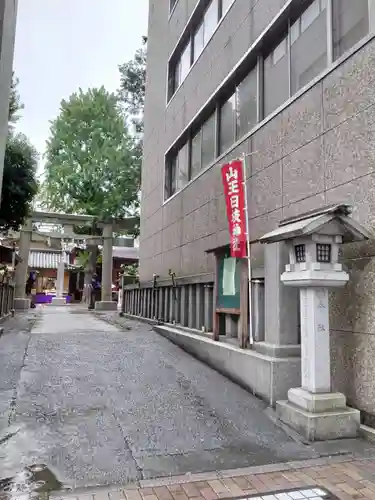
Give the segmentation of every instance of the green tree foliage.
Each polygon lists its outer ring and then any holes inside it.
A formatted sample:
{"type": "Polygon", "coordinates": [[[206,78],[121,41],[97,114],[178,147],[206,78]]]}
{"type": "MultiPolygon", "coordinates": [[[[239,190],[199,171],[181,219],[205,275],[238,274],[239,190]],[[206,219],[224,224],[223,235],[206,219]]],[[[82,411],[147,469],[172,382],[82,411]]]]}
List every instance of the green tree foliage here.
{"type": "Polygon", "coordinates": [[[50,136],[47,144],[45,174],[42,195],[45,204],[49,209],[69,213],[82,213],[96,216],[101,219],[116,217],[121,218],[133,213],[137,209],[139,201],[138,196],[140,185],[140,162],[134,140],[129,133],[116,96],[103,88],[91,89],[86,92],[80,89],[67,100],[62,100],[59,116],[51,123],[50,136]]]}
{"type": "MultiPolygon", "coordinates": [[[[147,47],[147,37],[143,37],[142,42],[142,46],[137,50],[133,59],[119,66],[120,78],[120,86],[117,92],[119,102],[127,122],[133,125],[135,132],[134,137],[136,146],[135,153],[140,166],[142,162],[143,150],[144,116],[145,90],[146,88],[146,69],[147,47]]],[[[139,235],[139,225],[134,233],[134,237],[139,235]]]]}
{"type": "Polygon", "coordinates": [[[119,66],[120,76],[120,87],[118,91],[119,100],[122,105],[126,115],[130,118],[133,124],[135,124],[137,133],[142,134],[144,129],[143,122],[143,114],[145,98],[146,76],[147,39],[147,37],[143,37],[143,43],[141,48],[137,50],[133,59],[119,66]]]}
{"type": "Polygon", "coordinates": [[[14,124],[18,121],[20,117],[19,113],[23,108],[24,110],[24,106],[21,102],[17,87],[19,82],[19,79],[15,77],[13,72],[10,92],[9,109],[9,124],[10,130],[14,124]]]}
{"type": "MultiPolygon", "coordinates": [[[[87,268],[89,264],[90,260],[90,252],[87,250],[83,250],[85,251],[81,251],[77,257],[77,263],[78,265],[84,267],[82,268],[87,268]]],[[[100,255],[97,255],[96,263],[98,264],[102,264],[102,254],[98,254],[100,255]]]]}
{"type": "Polygon", "coordinates": [[[0,227],[2,231],[6,231],[10,229],[18,230],[27,216],[31,208],[33,199],[37,192],[36,171],[38,159],[38,154],[35,149],[24,135],[20,134],[15,135],[9,134],[5,152],[3,182],[0,210],[0,227]]]}
{"type": "Polygon", "coordinates": [[[1,195],[0,216],[0,229],[5,232],[10,229],[17,230],[23,223],[31,208],[33,199],[37,192],[36,172],[38,159],[38,153],[23,134],[14,134],[12,126],[19,120],[19,113],[23,108],[17,88],[18,80],[13,74],[9,104],[9,132],[5,152],[4,161],[3,182],[1,195]]]}
{"type": "MultiPolygon", "coordinates": [[[[92,215],[101,220],[113,218],[121,218],[137,213],[139,204],[140,174],[141,163],[139,149],[133,137],[129,134],[125,118],[119,104],[117,96],[108,92],[102,87],[98,89],[91,89],[85,92],[81,89],[67,100],[62,100],[59,115],[51,124],[50,137],[47,142],[45,176],[41,196],[45,206],[49,209],[60,212],[92,215]]],[[[85,282],[89,283],[92,275],[95,271],[98,249],[97,245],[93,245],[88,248],[90,255],[85,271],[85,282]]],[[[93,226],[91,234],[98,234],[93,226]]]]}

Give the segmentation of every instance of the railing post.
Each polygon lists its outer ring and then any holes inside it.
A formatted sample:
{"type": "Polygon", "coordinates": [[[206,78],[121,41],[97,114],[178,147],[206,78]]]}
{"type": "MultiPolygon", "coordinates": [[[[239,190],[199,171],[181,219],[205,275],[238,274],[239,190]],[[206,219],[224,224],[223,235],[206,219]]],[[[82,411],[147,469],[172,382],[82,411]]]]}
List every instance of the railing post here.
{"type": "Polygon", "coordinates": [[[192,284],[188,286],[188,326],[191,330],[196,328],[196,285],[192,284]]]}
{"type": "Polygon", "coordinates": [[[181,288],[180,303],[180,322],[182,326],[187,327],[188,325],[188,292],[187,285],[183,285],[181,288]]]}
{"type": "Polygon", "coordinates": [[[197,285],[196,296],[196,329],[201,330],[202,330],[202,328],[206,329],[204,315],[204,289],[205,291],[204,285],[200,284],[197,285]]]}
{"type": "Polygon", "coordinates": [[[174,286],[170,286],[168,291],[169,297],[169,322],[172,323],[175,321],[175,313],[174,315],[175,309],[175,305],[176,289],[174,286]]]}
{"type": "Polygon", "coordinates": [[[169,306],[170,295],[168,286],[167,285],[164,289],[164,318],[163,318],[165,323],[169,323],[170,322],[169,313],[170,313],[169,306]]]}
{"type": "Polygon", "coordinates": [[[9,285],[7,282],[5,285],[5,291],[4,308],[4,316],[7,315],[8,315],[9,311],[9,305],[8,307],[9,301],[9,285]]]}
{"type": "Polygon", "coordinates": [[[204,306],[205,314],[205,329],[208,333],[213,331],[213,322],[214,300],[214,289],[213,285],[208,284],[210,285],[205,285],[204,293],[205,297],[205,308],[204,306]]]}
{"type": "Polygon", "coordinates": [[[4,297],[4,282],[0,283],[0,317],[3,317],[4,297]]]}
{"type": "Polygon", "coordinates": [[[148,288],[148,318],[151,319],[152,319],[152,315],[153,307],[152,302],[153,292],[152,288],[148,288]]]}
{"type": "Polygon", "coordinates": [[[13,284],[10,287],[10,309],[13,313],[14,309],[14,302],[15,288],[13,284]]]}
{"type": "Polygon", "coordinates": [[[179,286],[175,288],[176,296],[174,303],[175,311],[175,320],[176,324],[180,324],[181,322],[181,309],[180,305],[182,293],[182,286],[179,286]]]}
{"type": "Polygon", "coordinates": [[[159,299],[158,315],[157,320],[164,321],[164,293],[165,289],[164,287],[160,287],[159,290],[159,294],[158,301],[159,299]]]}

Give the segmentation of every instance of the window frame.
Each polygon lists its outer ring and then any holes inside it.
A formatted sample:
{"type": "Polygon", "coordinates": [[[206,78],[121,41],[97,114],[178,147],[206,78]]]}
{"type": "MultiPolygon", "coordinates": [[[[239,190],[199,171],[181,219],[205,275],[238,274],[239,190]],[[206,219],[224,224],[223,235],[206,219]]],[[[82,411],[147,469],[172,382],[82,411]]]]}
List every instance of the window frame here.
{"type": "MultiPolygon", "coordinates": [[[[325,0],[329,2],[329,6],[331,13],[331,21],[332,39],[331,44],[332,42],[332,62],[337,60],[344,56],[344,54],[351,48],[344,50],[341,54],[341,52],[337,53],[337,43],[335,43],[335,38],[334,34],[335,32],[335,28],[334,24],[338,17],[337,14],[335,16],[334,7],[334,2],[337,0],[325,0]]],[[[368,0],[365,2],[367,5],[367,27],[368,29],[367,34],[371,32],[371,12],[373,8],[375,11],[375,0],[368,0]]],[[[354,45],[364,38],[362,36],[354,45]]]]}
{"type": "Polygon", "coordinates": [[[202,18],[202,20],[192,35],[193,44],[192,45],[192,55],[193,65],[195,62],[200,56],[204,50],[205,46],[204,41],[204,21],[202,18]],[[197,36],[200,31],[201,33],[201,49],[198,55],[196,55],[196,46],[195,41],[197,36]]]}
{"type": "MultiPolygon", "coordinates": [[[[293,56],[293,49],[296,49],[295,44],[298,44],[298,41],[320,17],[324,12],[325,38],[325,54],[326,58],[325,67],[322,71],[320,71],[308,81],[311,81],[318,75],[328,68],[330,64],[329,48],[330,38],[328,32],[328,3],[331,0],[313,0],[311,4],[307,8],[298,18],[295,23],[289,25],[289,63],[290,85],[290,93],[289,98],[296,94],[299,90],[305,86],[306,84],[294,87],[295,82],[293,78],[294,74],[299,74],[293,72],[298,66],[294,64],[295,59],[293,56]],[[316,3],[318,12],[315,16],[303,30],[302,28],[303,18],[304,16],[316,3]],[[292,33],[293,27],[298,24],[298,36],[294,39],[292,39],[292,33]]],[[[314,60],[310,59],[310,63],[316,64],[319,59],[314,60]]],[[[299,73],[300,78],[304,73],[299,73]]]]}
{"type": "Polygon", "coordinates": [[[169,199],[177,192],[176,186],[176,182],[177,158],[177,152],[173,152],[169,157],[165,164],[164,193],[164,199],[165,201],[169,199]],[[175,185],[173,189],[173,177],[175,182],[174,183],[175,185]],[[172,170],[174,170],[174,176],[172,176],[172,170]]]}
{"type": "MultiPolygon", "coordinates": [[[[205,9],[204,13],[202,17],[203,33],[203,48],[202,53],[205,47],[206,47],[213,36],[215,32],[220,21],[220,5],[222,2],[222,0],[210,0],[208,4],[205,9]],[[207,26],[206,20],[208,13],[214,2],[216,2],[217,3],[216,8],[213,12],[214,14],[216,9],[216,19],[215,24],[212,28],[212,30],[208,35],[206,38],[206,24],[207,26]]],[[[197,30],[194,30],[194,34],[195,32],[197,30]]]]}
{"type": "Polygon", "coordinates": [[[236,99],[236,122],[235,139],[236,141],[247,134],[259,121],[259,108],[260,104],[259,99],[260,94],[259,89],[259,70],[258,66],[259,62],[259,60],[252,68],[245,76],[236,86],[235,93],[236,99]],[[256,110],[256,114],[255,123],[252,124],[247,132],[240,134],[238,133],[240,128],[240,102],[239,100],[240,88],[246,81],[250,77],[255,79],[256,88],[255,90],[256,110]]]}
{"type": "MultiPolygon", "coordinates": [[[[252,65],[250,70],[242,68],[237,68],[230,74],[233,78],[225,80],[223,84],[208,101],[206,106],[200,110],[190,123],[183,131],[174,144],[167,151],[165,155],[165,167],[170,161],[172,151],[176,151],[175,144],[181,141],[183,136],[188,136],[189,146],[189,183],[215,163],[219,157],[224,157],[232,147],[251,134],[257,125],[267,121],[268,116],[272,118],[283,106],[287,106],[295,96],[308,89],[310,82],[306,83],[302,88],[292,92],[291,81],[291,29],[294,23],[289,15],[284,33],[287,32],[287,48],[289,83],[289,91],[287,99],[273,111],[266,115],[264,111],[264,84],[265,80],[264,69],[264,61],[279,44],[282,36],[272,39],[276,43],[268,45],[272,50],[265,51],[260,48],[267,46],[263,39],[259,42],[260,49],[256,52],[257,58],[257,63],[252,65]],[[250,131],[241,136],[237,136],[237,89],[249,75],[253,71],[257,71],[257,121],[250,131]],[[223,150],[221,148],[221,111],[224,104],[235,94],[235,113],[233,113],[235,136],[232,145],[223,150]],[[213,115],[215,119],[214,158],[211,164],[203,166],[202,155],[202,128],[204,123],[209,120],[213,115]],[[192,133],[193,127],[196,133],[200,132],[200,171],[193,176],[191,160],[192,156],[192,133]],[[208,113],[208,108],[216,111],[208,113]],[[209,117],[202,120],[203,115],[209,117]]],[[[316,76],[311,79],[312,83],[322,78],[349,56],[351,49],[360,47],[360,43],[370,40],[370,34],[373,38],[375,33],[371,31],[370,2],[375,6],[375,0],[369,0],[368,6],[369,10],[369,28],[367,33],[343,54],[339,58],[338,64],[333,58],[333,42],[332,38],[333,30],[332,8],[333,0],[319,0],[320,14],[325,4],[327,28],[327,67],[316,76]]],[[[302,15],[313,4],[313,0],[293,19],[300,24],[302,15]]],[[[272,23],[263,37],[271,36],[272,23]]],[[[166,201],[180,190],[176,190],[169,198],[163,197],[166,201]]],[[[243,66],[249,61],[249,56],[243,61],[243,66]]],[[[246,54],[249,55],[255,52],[256,48],[246,54]]]]}
{"type": "Polygon", "coordinates": [[[191,180],[197,177],[200,171],[202,171],[203,167],[202,162],[202,131],[203,125],[201,125],[191,138],[191,146],[190,151],[191,149],[190,174],[190,180],[191,180]],[[193,143],[196,138],[199,136],[199,169],[193,176],[193,143]]]}
{"type": "MultiPolygon", "coordinates": [[[[180,39],[188,39],[188,41],[184,43],[178,48],[179,43],[178,43],[169,60],[167,74],[168,87],[167,94],[167,106],[189,73],[191,69],[204,51],[204,50],[214,35],[223,18],[224,18],[236,0],[230,0],[230,4],[223,13],[223,0],[209,0],[206,5],[199,19],[193,24],[194,12],[184,29],[180,39]],[[184,46],[190,43],[190,66],[186,74],[177,85],[176,82],[170,83],[176,70],[176,67],[181,59],[183,53],[185,49],[184,46]],[[204,19],[212,3],[213,2],[217,2],[217,21],[212,32],[206,39],[205,36],[204,19]],[[202,37],[203,39],[202,49],[197,57],[195,54],[195,36],[201,27],[203,31],[202,37]],[[175,54],[177,50],[178,55],[175,54]]],[[[198,2],[196,8],[198,7],[200,2],[198,2]]],[[[175,6],[178,0],[175,0],[175,6]]]]}
{"type": "Polygon", "coordinates": [[[232,123],[234,135],[233,133],[233,144],[235,143],[236,139],[237,105],[236,87],[233,92],[229,92],[225,99],[222,99],[219,105],[218,120],[218,146],[217,148],[219,156],[223,154],[228,148],[222,151],[222,111],[224,106],[233,98],[234,100],[234,111],[232,119],[233,123],[232,123]]]}
{"type": "Polygon", "coordinates": [[[215,109],[202,124],[200,128],[201,134],[201,170],[203,170],[209,166],[216,159],[217,153],[216,140],[217,142],[217,113],[215,109]],[[213,143],[213,156],[212,160],[207,163],[203,162],[204,140],[204,132],[208,127],[208,125],[211,120],[213,120],[213,127],[212,131],[213,143]]]}
{"type": "Polygon", "coordinates": [[[171,15],[179,0],[169,0],[169,15],[171,15]]]}
{"type": "Polygon", "coordinates": [[[269,50],[263,54],[262,63],[262,102],[263,118],[273,113],[282,103],[280,104],[270,111],[266,111],[266,84],[267,80],[266,75],[267,74],[266,67],[267,62],[271,58],[273,67],[280,63],[280,61],[286,56],[286,74],[288,81],[288,95],[286,100],[291,97],[291,79],[290,70],[291,66],[290,61],[290,23],[289,21],[287,29],[280,34],[274,41],[274,44],[271,45],[269,50]],[[275,62],[275,51],[283,44],[285,44],[285,54],[278,58],[275,62]]]}

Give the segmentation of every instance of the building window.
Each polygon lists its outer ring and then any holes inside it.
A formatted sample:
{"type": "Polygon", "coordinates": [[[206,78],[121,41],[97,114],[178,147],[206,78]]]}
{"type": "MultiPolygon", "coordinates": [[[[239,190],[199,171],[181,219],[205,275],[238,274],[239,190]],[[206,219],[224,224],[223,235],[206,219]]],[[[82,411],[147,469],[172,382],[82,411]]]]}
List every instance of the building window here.
{"type": "MultiPolygon", "coordinates": [[[[210,102],[210,106],[221,105],[218,114],[214,113],[206,122],[202,123],[201,116],[194,120],[193,129],[184,131],[194,135],[178,153],[166,165],[166,182],[165,189],[167,197],[185,186],[190,179],[196,177],[201,170],[211,164],[217,155],[224,154],[234,143],[252,130],[258,119],[258,106],[262,109],[262,118],[266,117],[286,102],[292,96],[327,68],[328,60],[328,17],[328,4],[332,2],[332,22],[334,58],[336,59],[346,52],[369,32],[369,0],[312,0],[297,19],[293,18],[293,24],[285,23],[284,37],[273,40],[271,33],[266,37],[262,46],[274,49],[260,54],[259,60],[263,60],[263,72],[253,68],[243,79],[233,74],[227,86],[219,90],[224,94],[230,92],[230,88],[236,91],[224,102],[217,96],[210,102]],[[262,103],[258,103],[258,95],[263,95],[262,103]],[[263,92],[258,92],[259,83],[262,87],[263,92]]],[[[214,31],[221,15],[231,6],[233,0],[211,0],[201,22],[191,36],[175,65],[170,66],[169,96],[171,96],[187,75],[192,62],[198,58],[214,31]]]]}
{"type": "Polygon", "coordinates": [[[187,143],[181,147],[177,153],[173,153],[168,159],[166,163],[165,176],[165,199],[167,199],[185,186],[189,180],[189,144],[187,143]]]}
{"type": "Polygon", "coordinates": [[[236,92],[237,121],[236,132],[236,137],[237,139],[248,133],[257,122],[257,72],[255,68],[238,86],[236,92]]]}
{"type": "Polygon", "coordinates": [[[197,30],[193,38],[193,57],[194,61],[199,57],[203,50],[204,46],[204,26],[203,21],[197,30]]]}
{"type": "Polygon", "coordinates": [[[236,134],[236,104],[235,93],[220,107],[220,133],[219,144],[220,154],[222,153],[232,146],[235,140],[236,134]]]}
{"type": "Polygon", "coordinates": [[[191,140],[191,178],[196,177],[201,170],[213,162],[215,158],[216,134],[216,126],[215,112],[200,128],[191,140]]]}
{"type": "Polygon", "coordinates": [[[221,0],[221,13],[222,17],[226,13],[233,2],[233,0],[221,0]]]}
{"type": "MultiPolygon", "coordinates": [[[[189,38],[189,42],[182,51],[175,64],[170,65],[168,81],[169,81],[168,100],[172,97],[187,75],[192,64],[196,61],[211,38],[219,22],[220,18],[224,16],[230,6],[234,0],[211,0],[206,9],[201,20],[189,38]]],[[[174,4],[177,0],[171,0],[171,9],[173,8],[172,3],[174,4]]],[[[187,26],[186,30],[191,29],[193,26],[187,26]]],[[[199,20],[194,20],[194,25],[199,20]]]]}
{"type": "Polygon", "coordinates": [[[185,48],[181,55],[180,64],[180,72],[179,85],[183,82],[187,75],[189,71],[191,63],[191,48],[190,41],[185,48]]]}
{"type": "Polygon", "coordinates": [[[166,164],[165,175],[165,199],[170,198],[176,191],[176,176],[177,160],[177,156],[175,153],[169,160],[166,164]]]}
{"type": "Polygon", "coordinates": [[[289,98],[289,70],[287,37],[285,37],[266,58],[264,62],[264,107],[265,117],[271,113],[289,98]]]}
{"type": "Polygon", "coordinates": [[[188,183],[189,179],[189,147],[187,142],[179,151],[177,159],[176,180],[176,189],[177,191],[181,189],[188,183]]]}
{"type": "Polygon", "coordinates": [[[215,30],[219,20],[219,5],[218,0],[211,0],[211,1],[204,15],[203,23],[204,27],[204,46],[206,45],[212,36],[215,30]]]}
{"type": "Polygon", "coordinates": [[[169,82],[169,98],[173,95],[184,80],[186,76],[189,71],[191,63],[191,45],[190,40],[185,47],[179,59],[170,67],[170,71],[172,75],[172,77],[169,82]]]}
{"type": "Polygon", "coordinates": [[[176,91],[180,84],[181,80],[181,61],[179,60],[176,64],[174,68],[174,72],[171,84],[172,84],[172,93],[174,93],[176,91]]]}
{"type": "Polygon", "coordinates": [[[314,22],[319,16],[321,11],[320,6],[320,0],[314,0],[313,2],[306,10],[301,16],[299,20],[300,20],[301,33],[304,33],[314,22]]]}
{"type": "Polygon", "coordinates": [[[213,162],[215,158],[216,130],[215,124],[216,122],[214,113],[202,126],[202,168],[206,167],[213,162]]]}
{"type": "Polygon", "coordinates": [[[177,0],[170,0],[170,6],[169,8],[170,12],[172,11],[174,7],[177,2],[177,0]]]}
{"type": "Polygon", "coordinates": [[[369,33],[369,13],[368,0],[333,0],[333,33],[334,55],[335,59],[339,58],[342,55],[369,33]]]}
{"type": "Polygon", "coordinates": [[[192,140],[191,151],[191,178],[195,178],[202,168],[202,132],[200,128],[195,135],[192,140]]]}
{"type": "Polygon", "coordinates": [[[291,45],[291,93],[292,95],[307,84],[327,68],[327,23],[326,0],[315,0],[291,27],[290,35],[291,45]]]}

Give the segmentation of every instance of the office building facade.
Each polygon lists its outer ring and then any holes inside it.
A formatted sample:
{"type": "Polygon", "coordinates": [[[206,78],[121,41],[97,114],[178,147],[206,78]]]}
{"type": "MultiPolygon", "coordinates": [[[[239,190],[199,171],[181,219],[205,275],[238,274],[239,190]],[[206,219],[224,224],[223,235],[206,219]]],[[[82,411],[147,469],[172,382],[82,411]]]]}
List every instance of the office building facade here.
{"type": "MultiPolygon", "coordinates": [[[[290,333],[298,330],[298,312],[294,316],[291,292],[282,287],[279,277],[285,263],[283,246],[278,244],[266,251],[257,241],[263,234],[276,228],[281,220],[332,204],[350,204],[353,208],[353,218],[372,232],[375,224],[375,0],[150,0],[148,51],[140,247],[140,289],[147,289],[139,302],[137,314],[153,317],[151,284],[168,287],[172,280],[184,287],[177,293],[180,304],[190,304],[186,311],[179,309],[173,321],[200,330],[205,317],[212,316],[211,299],[215,302],[218,291],[215,282],[217,262],[210,250],[230,244],[220,166],[238,157],[245,160],[254,291],[259,286],[265,290],[265,299],[260,293],[256,307],[263,309],[264,332],[259,340],[263,345],[258,354],[285,360],[290,355],[290,366],[295,366],[294,375],[280,371],[273,375],[286,380],[280,394],[298,380],[297,356],[298,336],[290,333]],[[194,314],[202,320],[190,318],[189,308],[194,303],[194,314]]],[[[370,421],[375,413],[375,355],[375,333],[374,244],[342,246],[342,259],[349,270],[352,280],[345,289],[332,294],[331,323],[332,385],[347,395],[349,403],[363,411],[370,421]]],[[[159,301],[165,316],[172,317],[171,298],[167,291],[159,301]]],[[[223,322],[230,333],[232,317],[223,322]]],[[[208,322],[206,330],[215,326],[208,322]]]]}
{"type": "Polygon", "coordinates": [[[0,0],[0,195],[2,189],[3,167],[6,142],[8,133],[9,103],[10,90],[12,78],[13,68],[14,49],[15,41],[18,0],[0,0]]]}

